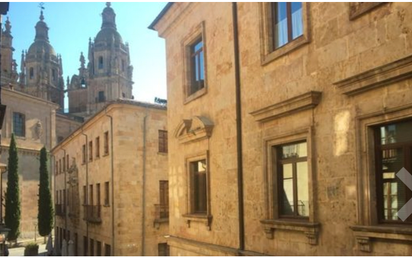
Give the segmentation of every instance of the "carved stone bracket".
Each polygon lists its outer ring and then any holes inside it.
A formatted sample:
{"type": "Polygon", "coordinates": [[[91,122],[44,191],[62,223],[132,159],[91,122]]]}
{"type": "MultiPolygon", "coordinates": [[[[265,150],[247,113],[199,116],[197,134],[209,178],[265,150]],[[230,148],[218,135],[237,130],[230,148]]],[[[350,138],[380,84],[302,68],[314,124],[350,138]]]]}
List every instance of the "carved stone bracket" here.
{"type": "Polygon", "coordinates": [[[186,219],[187,227],[190,228],[191,226],[191,222],[195,222],[204,223],[209,231],[211,230],[211,226],[213,217],[210,215],[198,215],[190,214],[186,214],[182,216],[186,219]]]}
{"type": "Polygon", "coordinates": [[[264,230],[267,239],[274,239],[274,230],[286,230],[303,232],[308,240],[308,244],[313,245],[318,245],[318,238],[320,223],[304,222],[291,221],[277,220],[261,220],[264,230]]]}
{"type": "Polygon", "coordinates": [[[365,252],[371,252],[371,239],[368,237],[356,237],[357,242],[359,247],[359,250],[365,252]]]}

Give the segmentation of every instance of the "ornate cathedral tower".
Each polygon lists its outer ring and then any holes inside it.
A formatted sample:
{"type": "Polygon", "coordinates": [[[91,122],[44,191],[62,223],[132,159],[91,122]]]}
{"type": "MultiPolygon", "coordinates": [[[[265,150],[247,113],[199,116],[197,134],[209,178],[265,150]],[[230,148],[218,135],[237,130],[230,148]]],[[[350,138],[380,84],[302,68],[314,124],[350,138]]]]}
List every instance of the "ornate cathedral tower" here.
{"type": "Polygon", "coordinates": [[[115,19],[116,15],[110,3],[106,3],[106,8],[104,8],[102,15],[102,24],[101,29],[98,33],[93,42],[89,39],[88,62],[87,69],[84,65],[84,57],[81,53],[80,62],[79,75],[74,75],[68,88],[69,102],[69,108],[70,112],[83,116],[88,116],[97,112],[108,102],[121,98],[132,98],[132,78],[133,68],[130,64],[129,46],[124,44],[121,36],[117,31],[115,19]],[[87,91],[87,99],[83,99],[84,95],[83,91],[87,91]],[[85,100],[86,102],[86,112],[84,112],[85,100]]]}
{"type": "Polygon", "coordinates": [[[48,34],[49,29],[47,25],[44,21],[43,11],[41,11],[40,19],[35,26],[36,32],[35,39],[26,54],[22,53],[22,67],[23,65],[21,77],[25,78],[24,84],[22,82],[23,91],[34,96],[59,104],[62,110],[64,105],[64,81],[62,75],[62,60],[60,55],[57,55],[54,49],[50,44],[48,34]]]}
{"type": "Polygon", "coordinates": [[[8,17],[5,24],[5,28],[2,32],[1,44],[1,85],[6,86],[9,84],[16,84],[18,76],[17,70],[17,66],[16,62],[13,58],[13,53],[14,49],[12,46],[12,40],[13,38],[11,34],[11,25],[8,17]]]}

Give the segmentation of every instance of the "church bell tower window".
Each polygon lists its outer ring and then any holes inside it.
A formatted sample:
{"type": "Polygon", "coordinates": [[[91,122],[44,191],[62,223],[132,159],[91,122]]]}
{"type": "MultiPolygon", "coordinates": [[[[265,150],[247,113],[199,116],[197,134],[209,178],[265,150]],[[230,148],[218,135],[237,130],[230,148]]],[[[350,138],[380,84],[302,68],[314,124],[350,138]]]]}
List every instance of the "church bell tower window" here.
{"type": "Polygon", "coordinates": [[[34,75],[34,69],[31,67],[29,70],[29,78],[32,79],[33,79],[34,75]]]}
{"type": "Polygon", "coordinates": [[[103,69],[103,58],[101,55],[98,60],[98,67],[99,69],[103,69]]]}

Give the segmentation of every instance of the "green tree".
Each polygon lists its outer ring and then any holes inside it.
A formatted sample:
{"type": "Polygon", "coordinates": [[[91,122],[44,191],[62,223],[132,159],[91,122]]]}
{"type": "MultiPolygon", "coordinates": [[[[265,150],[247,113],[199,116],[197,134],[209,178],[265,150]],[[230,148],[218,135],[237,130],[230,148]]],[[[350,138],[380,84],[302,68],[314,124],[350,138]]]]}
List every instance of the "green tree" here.
{"type": "Polygon", "coordinates": [[[6,227],[10,229],[8,236],[8,240],[17,240],[20,233],[19,229],[20,225],[21,211],[20,205],[19,188],[18,160],[17,149],[14,134],[12,134],[9,150],[8,167],[8,175],[7,188],[5,198],[6,198],[5,207],[5,223],[6,227]]]}
{"type": "Polygon", "coordinates": [[[39,188],[38,211],[38,221],[39,233],[41,236],[45,236],[49,235],[52,229],[53,223],[53,210],[51,194],[49,184],[49,178],[47,166],[47,152],[45,147],[43,147],[40,152],[40,183],[39,188]]]}

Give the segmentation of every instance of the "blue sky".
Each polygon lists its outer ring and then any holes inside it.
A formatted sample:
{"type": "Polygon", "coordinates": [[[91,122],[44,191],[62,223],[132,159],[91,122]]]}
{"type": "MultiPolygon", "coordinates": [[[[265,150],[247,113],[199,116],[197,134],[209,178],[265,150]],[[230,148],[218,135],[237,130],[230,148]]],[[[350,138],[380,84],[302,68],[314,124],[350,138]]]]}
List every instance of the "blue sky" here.
{"type": "MultiPolygon", "coordinates": [[[[166,98],[166,67],[165,44],[164,39],[158,37],[156,32],[147,28],[165,6],[167,2],[112,2],[111,6],[116,14],[117,29],[124,41],[129,43],[131,62],[134,68],[133,81],[134,81],[133,94],[136,100],[149,102],[153,102],[154,97],[166,98]]],[[[101,13],[106,6],[106,2],[44,2],[44,17],[49,29],[49,39],[56,52],[62,56],[63,64],[63,74],[65,81],[67,77],[78,73],[80,52],[87,56],[89,37],[94,38],[100,30],[102,20],[101,13]]],[[[19,72],[21,63],[21,50],[27,50],[34,41],[36,24],[39,20],[40,13],[39,2],[10,2],[8,15],[3,16],[3,25],[9,16],[12,28],[13,44],[15,49],[13,57],[17,61],[19,72]]]]}

